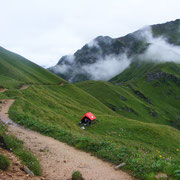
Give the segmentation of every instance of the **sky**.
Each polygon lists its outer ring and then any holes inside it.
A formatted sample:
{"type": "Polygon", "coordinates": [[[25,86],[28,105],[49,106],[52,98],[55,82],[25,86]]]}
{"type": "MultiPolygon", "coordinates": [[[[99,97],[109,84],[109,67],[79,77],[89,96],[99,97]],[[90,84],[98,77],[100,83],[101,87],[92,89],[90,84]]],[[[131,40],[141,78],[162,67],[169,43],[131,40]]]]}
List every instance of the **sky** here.
{"type": "Polygon", "coordinates": [[[55,65],[63,55],[72,54],[79,49],[85,44],[100,35],[113,37],[114,38],[123,36],[145,26],[154,24],[163,23],[180,18],[180,0],[25,0],[0,0],[0,46],[19,54],[36,63],[46,68],[55,65]]]}

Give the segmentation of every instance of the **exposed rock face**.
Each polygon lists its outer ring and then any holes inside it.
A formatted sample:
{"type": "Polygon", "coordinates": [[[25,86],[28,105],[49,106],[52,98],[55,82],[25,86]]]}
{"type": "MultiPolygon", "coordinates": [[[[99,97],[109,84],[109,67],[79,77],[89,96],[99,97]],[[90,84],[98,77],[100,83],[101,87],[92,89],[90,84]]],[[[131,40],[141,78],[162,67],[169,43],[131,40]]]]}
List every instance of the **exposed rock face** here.
{"type": "MultiPolygon", "coordinates": [[[[113,59],[117,60],[122,64],[117,64],[119,68],[123,63],[123,58],[120,56],[126,55],[130,63],[139,55],[143,53],[148,48],[150,44],[147,40],[144,34],[147,34],[143,31],[146,29],[141,29],[135,32],[125,35],[127,36],[116,38],[112,38],[108,36],[99,36],[89,43],[85,45],[80,49],[76,51],[73,55],[69,56],[70,55],[63,56],[59,61],[56,66],[50,68],[48,69],[63,78],[72,83],[77,82],[88,80],[109,80],[101,77],[99,79],[95,79],[92,73],[91,73],[93,68],[97,70],[97,66],[93,67],[89,70],[86,69],[97,63],[101,63],[97,65],[103,67],[102,66],[102,62],[108,61],[109,59],[111,63],[113,59]]],[[[166,37],[167,41],[172,44],[180,45],[180,33],[179,29],[180,25],[180,19],[175,21],[167,22],[168,23],[154,25],[150,26],[152,30],[152,35],[155,37],[162,36],[166,37]]],[[[122,72],[118,71],[115,75],[114,73],[112,78],[122,72]]]]}
{"type": "Polygon", "coordinates": [[[120,99],[124,101],[128,100],[124,97],[120,95],[119,94],[120,99]]]}
{"type": "Polygon", "coordinates": [[[144,94],[137,90],[133,90],[136,95],[137,95],[145,101],[150,104],[153,105],[151,101],[149,101],[151,100],[147,98],[144,94]]]}
{"type": "Polygon", "coordinates": [[[115,105],[111,104],[108,105],[111,110],[116,111],[117,109],[115,105]]]}
{"type": "Polygon", "coordinates": [[[137,115],[138,115],[138,112],[137,112],[133,109],[129,107],[125,106],[121,108],[121,110],[133,113],[137,115]]]}
{"type": "Polygon", "coordinates": [[[180,78],[178,78],[175,76],[171,74],[166,73],[162,71],[157,71],[159,72],[152,72],[147,74],[147,81],[149,82],[155,80],[165,79],[166,80],[170,80],[178,84],[180,83],[180,78]]]}
{"type": "MultiPolygon", "coordinates": [[[[96,38],[91,42],[85,45],[80,49],[73,54],[74,55],[63,56],[59,61],[56,66],[48,68],[50,69],[47,69],[72,83],[88,80],[94,80],[92,74],[88,71],[89,66],[94,65],[99,62],[100,63],[104,62],[105,61],[111,61],[112,59],[116,59],[119,61],[123,61],[124,53],[126,57],[130,59],[130,58],[135,56],[140,53],[144,52],[148,46],[146,42],[141,39],[137,38],[133,33],[120,38],[116,38],[114,39],[110,37],[106,36],[100,36],[96,38]]],[[[99,63],[98,66],[99,68],[99,63]]]]}

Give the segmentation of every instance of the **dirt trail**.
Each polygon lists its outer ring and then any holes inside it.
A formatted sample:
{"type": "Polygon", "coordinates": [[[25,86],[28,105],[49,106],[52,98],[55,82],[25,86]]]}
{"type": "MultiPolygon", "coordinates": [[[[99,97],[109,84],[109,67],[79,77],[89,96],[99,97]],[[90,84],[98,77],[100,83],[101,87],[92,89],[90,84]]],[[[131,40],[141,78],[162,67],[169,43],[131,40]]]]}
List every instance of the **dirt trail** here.
{"type": "Polygon", "coordinates": [[[28,88],[30,86],[26,85],[23,85],[20,89],[20,90],[24,90],[28,88]]]}
{"type": "Polygon", "coordinates": [[[8,99],[10,100],[0,100],[0,120],[6,124],[14,124],[12,120],[10,118],[9,120],[8,113],[10,107],[14,102],[14,100],[12,99],[8,99]]]}
{"type": "Polygon", "coordinates": [[[8,90],[9,89],[0,89],[0,92],[4,92],[8,90]]]}
{"type": "Polygon", "coordinates": [[[70,179],[73,171],[78,169],[82,174],[85,180],[130,180],[133,178],[125,172],[118,170],[119,171],[114,170],[114,166],[101,160],[96,158],[97,157],[92,156],[88,153],[77,150],[75,148],[71,147],[64,143],[58,141],[52,138],[48,137],[14,124],[12,122],[8,117],[7,111],[12,104],[14,100],[7,100],[2,103],[2,108],[0,113],[1,117],[5,118],[3,121],[7,123],[9,122],[9,131],[15,135],[20,139],[24,141],[27,148],[31,149],[32,153],[33,151],[39,159],[42,167],[44,176],[46,180],[60,180],[58,179],[65,180],[70,179]]]}

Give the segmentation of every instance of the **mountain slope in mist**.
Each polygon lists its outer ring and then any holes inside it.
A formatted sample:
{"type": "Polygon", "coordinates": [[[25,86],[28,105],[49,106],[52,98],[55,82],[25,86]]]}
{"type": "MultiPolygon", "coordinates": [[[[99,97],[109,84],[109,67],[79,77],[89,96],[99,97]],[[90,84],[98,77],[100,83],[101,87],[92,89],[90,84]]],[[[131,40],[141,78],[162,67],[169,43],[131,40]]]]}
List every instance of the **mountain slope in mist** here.
{"type": "Polygon", "coordinates": [[[106,36],[100,36],[96,38],[91,42],[87,44],[77,51],[72,55],[64,56],[60,59],[56,66],[49,68],[49,70],[70,82],[77,82],[87,80],[103,80],[107,81],[124,71],[136,58],[140,59],[147,60],[151,59],[155,61],[161,61],[166,62],[171,61],[180,62],[180,46],[180,20],[176,20],[162,24],[159,24],[146,27],[127,35],[123,37],[113,39],[113,38],[106,36]]]}

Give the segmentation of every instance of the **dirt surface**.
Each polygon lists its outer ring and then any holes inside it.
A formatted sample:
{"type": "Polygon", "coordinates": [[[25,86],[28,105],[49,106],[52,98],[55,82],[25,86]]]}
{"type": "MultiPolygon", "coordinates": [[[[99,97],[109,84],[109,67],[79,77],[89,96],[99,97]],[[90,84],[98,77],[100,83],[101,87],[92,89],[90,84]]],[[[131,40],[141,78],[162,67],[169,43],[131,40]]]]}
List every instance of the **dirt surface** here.
{"type": "Polygon", "coordinates": [[[4,92],[8,90],[9,89],[0,89],[0,92],[4,92]]]}
{"type": "Polygon", "coordinates": [[[43,175],[46,180],[66,180],[71,178],[73,171],[78,170],[81,172],[85,180],[130,180],[133,178],[126,173],[120,170],[115,171],[114,166],[101,160],[96,158],[97,157],[92,156],[88,153],[80,151],[63,143],[46,136],[44,136],[36,132],[27,129],[12,123],[12,122],[8,117],[7,111],[12,104],[14,100],[7,100],[0,105],[2,106],[0,114],[2,118],[6,118],[2,121],[9,123],[9,131],[25,142],[25,146],[31,150],[39,159],[43,170],[43,175]]]}
{"type": "Polygon", "coordinates": [[[14,102],[14,100],[10,99],[8,100],[0,100],[0,120],[6,124],[14,124],[12,120],[10,120],[8,116],[8,112],[10,107],[14,102]]]}
{"type": "MultiPolygon", "coordinates": [[[[0,180],[32,180],[32,178],[28,175],[22,170],[23,166],[23,164],[21,164],[20,160],[12,153],[6,150],[0,148],[0,154],[2,154],[8,157],[11,163],[10,166],[7,171],[4,171],[0,170],[0,180]]],[[[44,178],[40,177],[34,177],[33,176],[33,180],[40,180],[44,178]]]]}
{"type": "Polygon", "coordinates": [[[23,85],[20,89],[20,90],[24,90],[28,88],[30,86],[26,85],[23,85]]]}

